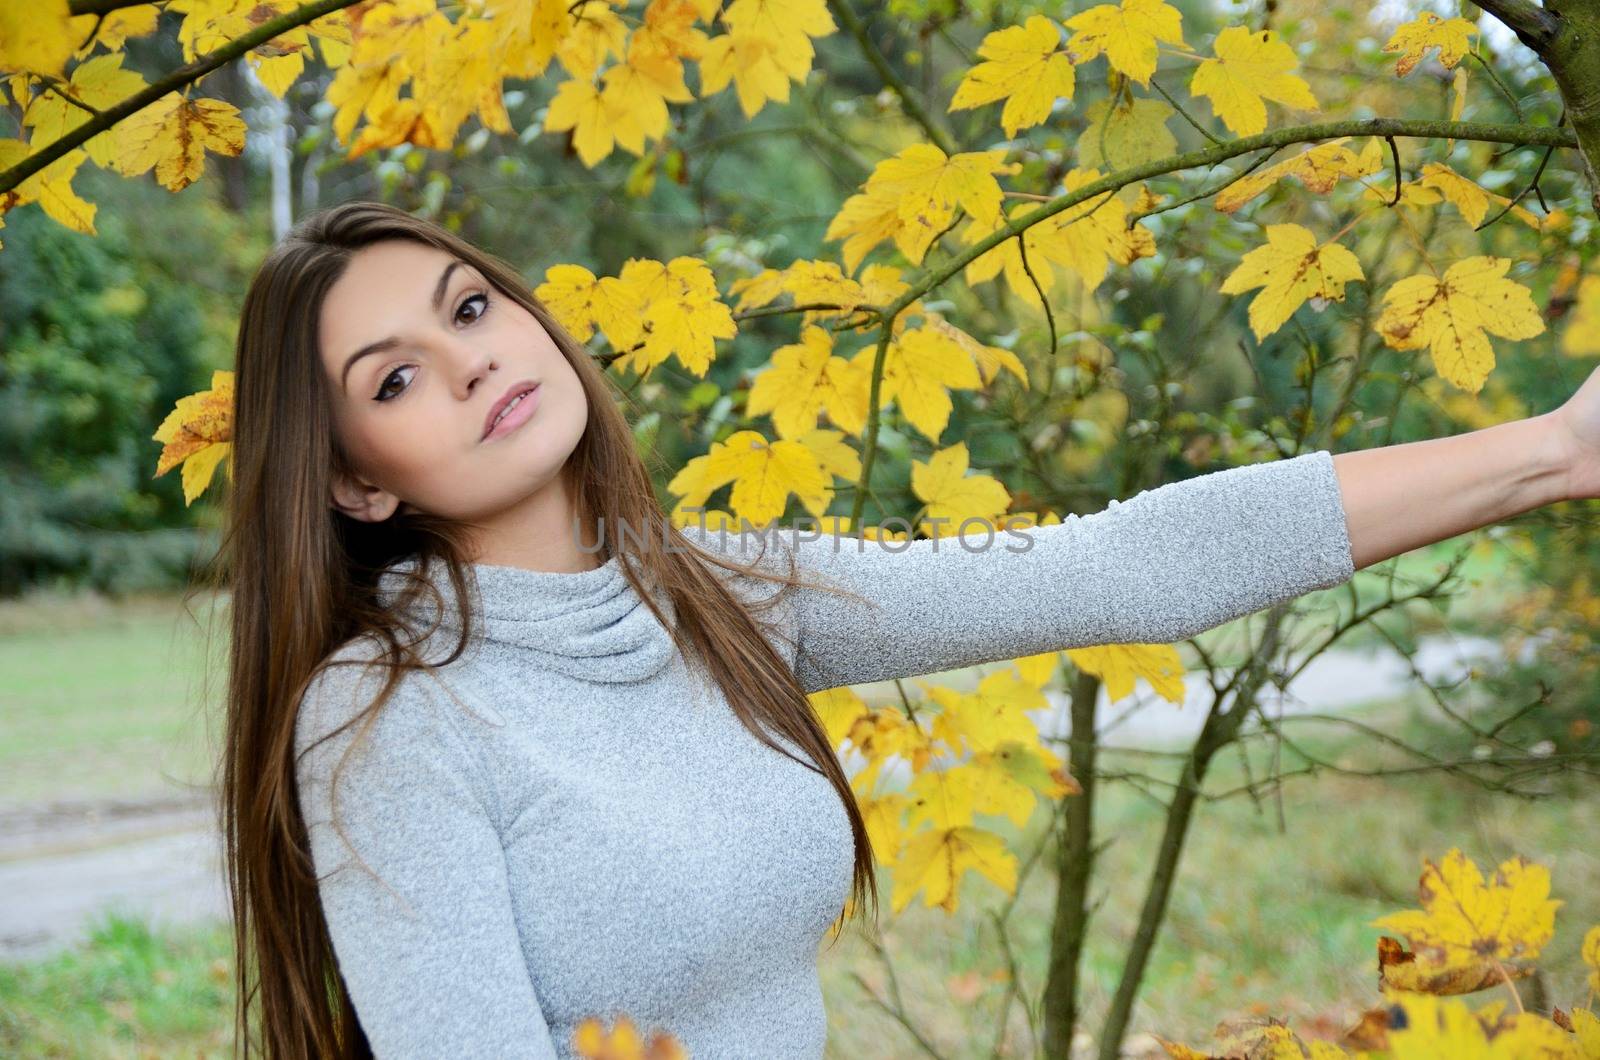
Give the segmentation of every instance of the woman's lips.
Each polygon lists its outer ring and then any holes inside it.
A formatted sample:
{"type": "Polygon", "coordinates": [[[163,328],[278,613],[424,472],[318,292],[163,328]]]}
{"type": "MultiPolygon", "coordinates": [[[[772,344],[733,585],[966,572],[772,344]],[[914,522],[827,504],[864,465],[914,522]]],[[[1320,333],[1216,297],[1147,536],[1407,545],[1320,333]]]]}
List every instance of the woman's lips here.
{"type": "Polygon", "coordinates": [[[533,389],[520,398],[516,403],[495,425],[483,440],[487,441],[507,435],[518,428],[530,418],[539,403],[543,386],[536,384],[533,389]]]}

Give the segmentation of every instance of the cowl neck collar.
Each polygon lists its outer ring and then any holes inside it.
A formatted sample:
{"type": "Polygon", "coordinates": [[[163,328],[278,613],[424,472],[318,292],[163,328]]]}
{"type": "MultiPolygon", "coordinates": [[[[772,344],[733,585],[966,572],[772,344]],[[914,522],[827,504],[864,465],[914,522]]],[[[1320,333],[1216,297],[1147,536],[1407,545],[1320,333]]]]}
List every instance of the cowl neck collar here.
{"type": "MultiPolygon", "coordinates": [[[[669,630],[659,622],[626,577],[615,554],[594,570],[571,573],[538,571],[479,562],[467,566],[475,638],[516,647],[534,655],[537,664],[577,678],[609,683],[645,680],[662,669],[677,651],[669,630]]],[[[445,565],[435,560],[423,574],[438,590],[444,602],[444,613],[438,617],[441,629],[455,634],[461,627],[461,611],[445,565]]],[[[384,606],[395,606],[398,595],[421,565],[415,555],[392,564],[378,578],[377,592],[384,606]]],[[[432,598],[424,595],[407,610],[414,619],[431,624],[435,617],[432,598]]],[[[667,620],[675,625],[676,613],[669,596],[660,592],[652,594],[667,620]]]]}

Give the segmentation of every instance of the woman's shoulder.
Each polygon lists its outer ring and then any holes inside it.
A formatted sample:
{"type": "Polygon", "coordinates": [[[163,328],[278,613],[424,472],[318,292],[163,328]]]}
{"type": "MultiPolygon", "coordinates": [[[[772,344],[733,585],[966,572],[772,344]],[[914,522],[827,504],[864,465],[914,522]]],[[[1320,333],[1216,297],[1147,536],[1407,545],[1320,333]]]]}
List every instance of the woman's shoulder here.
{"type": "MultiPolygon", "coordinates": [[[[301,753],[320,741],[329,740],[361,726],[364,714],[384,689],[393,668],[388,648],[377,634],[367,632],[349,639],[327,655],[312,674],[298,703],[295,730],[295,745],[301,753]]],[[[395,679],[395,685],[371,726],[385,730],[391,738],[425,730],[438,723],[427,670],[403,669],[395,679]]]]}

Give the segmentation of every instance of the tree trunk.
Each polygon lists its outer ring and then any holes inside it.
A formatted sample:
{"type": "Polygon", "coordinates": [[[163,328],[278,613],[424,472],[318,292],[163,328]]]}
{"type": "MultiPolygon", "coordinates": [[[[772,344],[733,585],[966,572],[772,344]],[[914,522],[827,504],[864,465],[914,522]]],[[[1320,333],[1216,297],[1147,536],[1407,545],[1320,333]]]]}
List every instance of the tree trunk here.
{"type": "Polygon", "coordinates": [[[1068,1057],[1078,1018],[1079,974],[1089,921],[1088,892],[1092,876],[1093,844],[1093,818],[1097,741],[1095,732],[1096,708],[1100,679],[1079,670],[1071,690],[1071,726],[1069,746],[1069,770],[1082,789],[1081,794],[1067,797],[1057,859],[1058,888],[1054,913],[1048,974],[1044,992],[1045,1050],[1048,1057],[1068,1057]]]}
{"type": "Polygon", "coordinates": [[[1159,929],[1164,921],[1186,839],[1207,770],[1218,752],[1236,740],[1266,674],[1266,661],[1276,654],[1286,605],[1279,605],[1268,612],[1265,631],[1250,660],[1251,670],[1231,700],[1231,708],[1224,713],[1222,700],[1215,702],[1193,746],[1168,811],[1166,823],[1138,923],[1124,968],[1099,1038],[1099,1060],[1117,1060],[1159,929]]]}

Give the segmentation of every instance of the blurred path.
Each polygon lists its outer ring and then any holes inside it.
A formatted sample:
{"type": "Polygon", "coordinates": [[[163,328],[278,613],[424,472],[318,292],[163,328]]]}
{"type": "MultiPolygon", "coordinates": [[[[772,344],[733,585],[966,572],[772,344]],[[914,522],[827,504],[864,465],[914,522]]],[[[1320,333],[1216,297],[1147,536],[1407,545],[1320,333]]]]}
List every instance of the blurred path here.
{"type": "Polygon", "coordinates": [[[0,961],[40,956],[85,936],[95,916],[114,910],[168,924],[224,917],[226,909],[213,811],[205,800],[191,798],[132,803],[55,804],[9,812],[0,816],[0,961]]]}
{"type": "MultiPolygon", "coordinates": [[[[214,818],[205,799],[188,796],[146,803],[112,803],[39,806],[0,814],[0,961],[37,957],[84,937],[92,918],[111,909],[169,924],[223,918],[226,908],[214,818]]],[[[1392,652],[1329,651],[1305,669],[1278,704],[1284,712],[1350,710],[1395,696],[1413,684],[1406,663],[1392,652]]],[[[1107,745],[1154,747],[1192,739],[1203,722],[1208,686],[1196,676],[1187,680],[1189,696],[1181,710],[1153,695],[1143,684],[1134,697],[1112,708],[1102,688],[1099,714],[1107,745]]],[[[1459,678],[1474,661],[1487,665],[1500,656],[1499,646],[1491,640],[1440,637],[1422,642],[1416,664],[1431,681],[1459,678]]],[[[1066,696],[1051,693],[1052,710],[1035,714],[1044,733],[1066,736],[1066,696]]],[[[860,687],[869,702],[899,701],[893,682],[860,687]]],[[[968,675],[941,675],[939,681],[959,686],[976,684],[968,675]]],[[[859,756],[847,756],[847,773],[860,766],[859,756]]]]}

